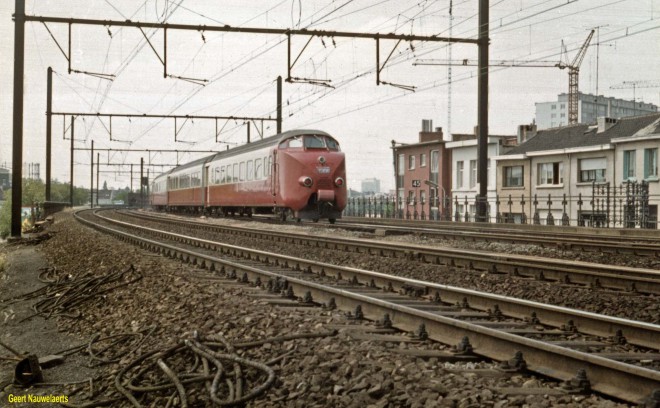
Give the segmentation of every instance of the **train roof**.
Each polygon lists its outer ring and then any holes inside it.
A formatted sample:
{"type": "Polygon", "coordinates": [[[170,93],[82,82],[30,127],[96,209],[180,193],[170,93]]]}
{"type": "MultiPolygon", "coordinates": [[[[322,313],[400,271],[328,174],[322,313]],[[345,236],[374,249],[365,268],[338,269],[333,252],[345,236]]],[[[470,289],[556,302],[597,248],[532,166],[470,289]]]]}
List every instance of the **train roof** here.
{"type": "Polygon", "coordinates": [[[333,137],[326,132],[314,129],[294,129],[259,140],[239,146],[204,157],[176,167],[155,177],[154,180],[172,173],[176,172],[200,165],[206,162],[222,158],[233,156],[273,145],[277,145],[282,141],[295,136],[312,134],[333,137]]]}
{"type": "Polygon", "coordinates": [[[310,129],[295,129],[278,134],[256,141],[249,143],[224,151],[218,153],[214,158],[230,157],[235,155],[265,147],[271,145],[277,145],[282,141],[295,136],[310,134],[323,135],[333,137],[325,132],[320,130],[310,129]]]}

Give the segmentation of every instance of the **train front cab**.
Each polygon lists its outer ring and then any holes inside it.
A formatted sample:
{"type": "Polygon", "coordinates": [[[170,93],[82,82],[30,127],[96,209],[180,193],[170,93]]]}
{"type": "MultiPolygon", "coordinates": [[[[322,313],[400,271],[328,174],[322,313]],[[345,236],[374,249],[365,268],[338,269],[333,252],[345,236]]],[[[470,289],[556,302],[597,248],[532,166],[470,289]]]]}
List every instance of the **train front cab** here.
{"type": "Polygon", "coordinates": [[[312,220],[327,219],[332,223],[339,217],[346,205],[347,190],[346,185],[345,156],[340,150],[338,142],[329,135],[323,133],[296,135],[281,141],[276,150],[277,157],[275,170],[277,181],[274,186],[276,195],[281,199],[281,206],[289,208],[295,218],[312,220]]]}

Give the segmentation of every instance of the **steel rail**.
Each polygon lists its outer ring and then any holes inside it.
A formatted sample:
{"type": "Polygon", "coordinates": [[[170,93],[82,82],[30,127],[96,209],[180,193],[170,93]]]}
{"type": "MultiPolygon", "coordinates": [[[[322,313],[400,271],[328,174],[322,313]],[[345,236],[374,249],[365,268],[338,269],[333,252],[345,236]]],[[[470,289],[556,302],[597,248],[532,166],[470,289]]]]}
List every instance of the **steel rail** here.
{"type": "MultiPolygon", "coordinates": [[[[522,351],[529,370],[562,380],[569,380],[579,370],[585,369],[593,390],[627,401],[638,403],[658,389],[660,382],[660,372],[647,369],[527,338],[420,310],[369,296],[319,284],[294,277],[271,272],[266,270],[156,241],[104,226],[82,218],[79,211],[73,215],[84,224],[150,250],[210,269],[230,268],[244,273],[254,280],[258,277],[284,278],[296,293],[310,292],[316,301],[322,300],[327,302],[333,297],[339,307],[353,308],[360,304],[365,317],[376,320],[385,313],[389,313],[397,328],[410,331],[415,330],[421,322],[425,325],[431,339],[447,344],[453,344],[467,334],[478,355],[502,361],[509,359],[515,351],[522,351]]],[[[219,244],[187,237],[183,237],[202,246],[219,244]]],[[[660,326],[637,323],[643,326],[648,326],[660,331],[660,326]]],[[[309,261],[299,260],[303,264],[309,261]]]]}
{"type": "Polygon", "coordinates": [[[97,210],[95,215],[106,222],[138,230],[181,243],[250,259],[266,259],[273,260],[279,264],[291,266],[297,270],[339,277],[355,277],[362,282],[373,282],[378,288],[391,286],[394,291],[406,292],[416,288],[428,295],[437,290],[449,303],[461,303],[465,299],[475,309],[486,311],[497,306],[505,315],[521,319],[529,318],[534,313],[543,316],[542,323],[559,328],[570,320],[585,333],[604,337],[613,336],[620,329],[631,344],[657,349],[660,336],[660,326],[602,315],[556,306],[461,288],[349,267],[341,266],[232,245],[132,224],[99,215],[97,210]]]}
{"type": "Polygon", "coordinates": [[[164,217],[132,212],[126,214],[144,219],[160,218],[171,225],[187,226],[194,225],[197,229],[241,235],[249,237],[337,250],[350,251],[397,258],[405,258],[415,261],[492,273],[503,273],[542,280],[546,280],[567,283],[660,295],[660,271],[650,269],[619,266],[512,254],[505,254],[441,247],[435,247],[361,239],[321,237],[298,233],[257,230],[252,228],[219,225],[189,220],[177,220],[170,217],[164,217]]]}
{"type": "Polygon", "coordinates": [[[467,240],[495,240],[514,243],[531,243],[543,246],[554,247],[564,250],[577,248],[584,249],[593,249],[610,253],[631,253],[637,255],[660,257],[660,234],[656,237],[636,235],[603,235],[603,229],[598,229],[593,233],[568,231],[569,227],[557,227],[568,229],[560,232],[531,229],[514,228],[504,225],[493,227],[474,226],[469,223],[430,223],[422,221],[406,222],[398,222],[388,219],[370,219],[351,217],[344,217],[340,223],[333,225],[333,228],[358,229],[374,229],[379,228],[385,232],[400,233],[416,233],[434,237],[453,238],[467,240]]]}

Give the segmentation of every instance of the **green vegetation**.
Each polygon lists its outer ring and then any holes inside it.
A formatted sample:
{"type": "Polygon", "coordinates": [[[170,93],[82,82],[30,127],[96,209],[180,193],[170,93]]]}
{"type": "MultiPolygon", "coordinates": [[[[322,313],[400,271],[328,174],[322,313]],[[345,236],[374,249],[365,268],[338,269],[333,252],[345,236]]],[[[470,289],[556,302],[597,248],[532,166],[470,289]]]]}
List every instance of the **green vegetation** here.
{"type": "MultiPolygon", "coordinates": [[[[45,199],[45,183],[41,180],[23,179],[22,196],[22,206],[28,207],[35,203],[42,203],[45,199]]],[[[0,237],[4,239],[11,233],[11,188],[3,193],[6,200],[0,210],[0,237]]],[[[56,180],[51,182],[51,201],[70,202],[70,189],[69,184],[63,183],[56,180]]],[[[77,187],[74,187],[74,206],[82,205],[89,202],[89,190],[77,187]]]]}

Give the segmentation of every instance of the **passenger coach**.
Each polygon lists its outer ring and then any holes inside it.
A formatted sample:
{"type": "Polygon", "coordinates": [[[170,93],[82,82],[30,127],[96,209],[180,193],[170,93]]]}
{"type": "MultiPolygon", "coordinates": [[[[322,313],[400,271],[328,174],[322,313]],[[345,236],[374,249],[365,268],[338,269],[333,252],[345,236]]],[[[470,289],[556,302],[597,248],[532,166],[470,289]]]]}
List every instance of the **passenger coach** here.
{"type": "Polygon", "coordinates": [[[332,223],[338,218],[346,205],[347,191],[345,180],[345,158],[336,140],[327,133],[316,130],[292,130],[182,165],[156,177],[151,184],[150,200],[152,207],[158,210],[231,215],[237,214],[250,216],[254,213],[274,213],[283,220],[290,216],[299,219],[311,219],[315,221],[325,217],[332,223]]]}

